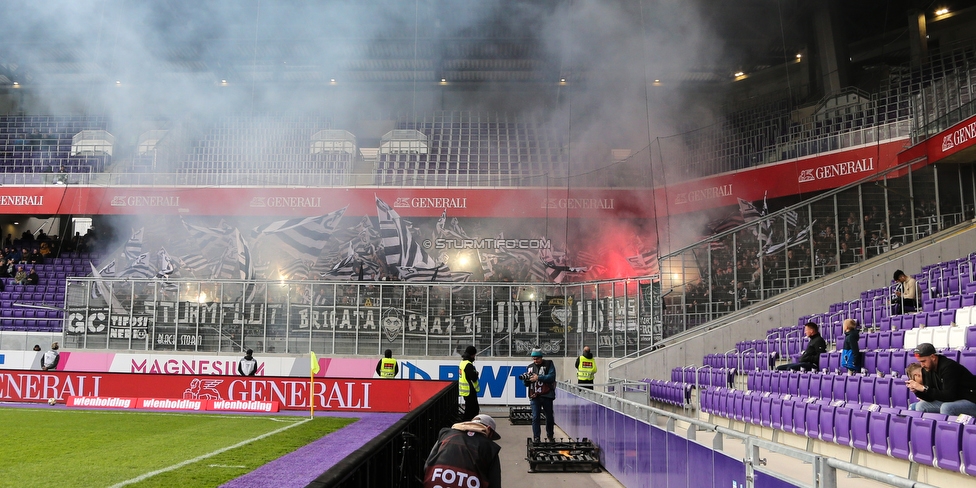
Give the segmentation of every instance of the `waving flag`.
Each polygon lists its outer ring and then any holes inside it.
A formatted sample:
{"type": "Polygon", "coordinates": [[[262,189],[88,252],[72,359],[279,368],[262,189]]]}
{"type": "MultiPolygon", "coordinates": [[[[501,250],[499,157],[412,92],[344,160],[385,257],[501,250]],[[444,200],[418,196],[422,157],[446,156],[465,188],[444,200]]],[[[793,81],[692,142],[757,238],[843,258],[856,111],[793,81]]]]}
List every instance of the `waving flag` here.
{"type": "Polygon", "coordinates": [[[275,238],[280,245],[279,249],[296,259],[313,262],[318,258],[330,237],[335,231],[347,207],[343,208],[329,214],[315,217],[279,221],[253,228],[253,235],[258,238],[267,236],[275,238]]]}
{"type": "Polygon", "coordinates": [[[140,254],[141,254],[142,250],[144,234],[144,228],[139,228],[138,230],[134,229],[131,238],[124,244],[124,255],[131,261],[137,259],[140,254]]]}
{"type": "Polygon", "coordinates": [[[415,268],[434,269],[438,267],[436,260],[429,256],[423,248],[416,241],[413,234],[413,227],[408,221],[401,219],[398,213],[377,197],[376,202],[380,228],[381,245],[383,246],[383,254],[388,265],[405,268],[415,268]]]}

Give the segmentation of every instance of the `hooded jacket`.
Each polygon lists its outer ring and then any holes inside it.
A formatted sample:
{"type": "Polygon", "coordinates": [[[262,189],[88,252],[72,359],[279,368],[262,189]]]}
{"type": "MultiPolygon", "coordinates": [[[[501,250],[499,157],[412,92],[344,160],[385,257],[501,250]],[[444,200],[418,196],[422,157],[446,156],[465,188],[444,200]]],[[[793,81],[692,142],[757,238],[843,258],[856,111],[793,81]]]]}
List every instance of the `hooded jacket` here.
{"type": "Polygon", "coordinates": [[[425,463],[424,476],[424,487],[447,486],[474,486],[497,488],[501,486],[501,470],[499,458],[500,446],[488,437],[489,433],[488,427],[478,422],[463,422],[454,424],[451,428],[441,429],[438,438],[425,463]],[[450,480],[459,480],[463,477],[465,481],[461,483],[447,484],[444,477],[450,480]],[[475,476],[478,480],[477,484],[467,480],[475,476]]]}

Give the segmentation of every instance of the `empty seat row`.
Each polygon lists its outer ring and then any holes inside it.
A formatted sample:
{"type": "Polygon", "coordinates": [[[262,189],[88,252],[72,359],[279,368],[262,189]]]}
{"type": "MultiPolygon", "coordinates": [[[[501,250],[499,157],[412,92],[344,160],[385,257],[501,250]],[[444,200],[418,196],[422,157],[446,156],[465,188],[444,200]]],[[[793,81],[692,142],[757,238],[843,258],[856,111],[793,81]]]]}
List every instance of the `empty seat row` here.
{"type": "Polygon", "coordinates": [[[671,382],[660,380],[646,379],[642,381],[649,384],[648,389],[650,399],[667,404],[679,406],[685,406],[690,402],[691,396],[691,385],[686,383],[676,382],[671,382]]]}
{"type": "Polygon", "coordinates": [[[771,370],[775,364],[775,362],[778,357],[777,353],[751,352],[731,352],[724,354],[707,354],[703,359],[703,364],[715,368],[736,369],[740,371],[771,370]]]}
{"type": "Polygon", "coordinates": [[[976,426],[971,418],[964,416],[956,418],[892,408],[852,404],[841,401],[783,396],[723,388],[706,388],[701,391],[701,411],[708,413],[784,431],[820,440],[961,473],[976,475],[976,426]]]}
{"type": "Polygon", "coordinates": [[[671,382],[680,382],[692,384],[698,386],[731,386],[736,372],[735,368],[715,368],[706,366],[700,367],[688,366],[690,367],[678,367],[672,369],[671,382]]]}
{"type": "MultiPolygon", "coordinates": [[[[862,352],[863,370],[869,374],[879,373],[885,375],[904,375],[907,366],[916,360],[909,349],[901,350],[870,350],[862,352]]],[[[976,375],[976,349],[969,348],[963,350],[949,349],[941,351],[940,353],[960,363],[976,375]]],[[[830,372],[836,372],[840,371],[841,350],[828,353],[821,354],[819,362],[820,369],[830,372]]]]}
{"type": "Polygon", "coordinates": [[[905,336],[903,345],[905,349],[914,349],[918,344],[925,343],[930,343],[938,349],[950,348],[957,349],[968,347],[969,345],[976,346],[976,326],[963,327],[961,326],[938,326],[932,327],[917,328],[905,331],[905,336]]]}
{"type": "Polygon", "coordinates": [[[747,380],[749,390],[779,394],[786,394],[868,404],[874,404],[890,407],[907,408],[910,403],[917,400],[904,383],[907,378],[897,377],[879,377],[871,375],[854,375],[823,373],[803,373],[783,371],[751,373],[747,380]]]}

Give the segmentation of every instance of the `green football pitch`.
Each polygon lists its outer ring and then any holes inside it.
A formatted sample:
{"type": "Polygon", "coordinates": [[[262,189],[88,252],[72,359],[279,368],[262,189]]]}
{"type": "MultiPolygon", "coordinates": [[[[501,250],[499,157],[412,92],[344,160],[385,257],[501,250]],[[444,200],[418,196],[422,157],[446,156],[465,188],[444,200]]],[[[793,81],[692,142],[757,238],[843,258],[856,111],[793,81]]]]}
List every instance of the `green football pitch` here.
{"type": "Polygon", "coordinates": [[[347,418],[272,416],[192,414],[51,409],[0,408],[0,487],[52,486],[105,487],[111,486],[160,487],[213,487],[249,472],[266,463],[297,449],[356,420],[347,418]]]}

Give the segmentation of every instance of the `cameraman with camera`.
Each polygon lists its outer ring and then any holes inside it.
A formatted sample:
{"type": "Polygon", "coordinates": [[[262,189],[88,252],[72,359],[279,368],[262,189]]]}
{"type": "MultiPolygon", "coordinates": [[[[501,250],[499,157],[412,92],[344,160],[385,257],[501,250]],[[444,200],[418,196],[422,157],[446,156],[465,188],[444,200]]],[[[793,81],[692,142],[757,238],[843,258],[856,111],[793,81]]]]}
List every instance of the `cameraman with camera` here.
{"type": "Polygon", "coordinates": [[[539,443],[541,434],[540,423],[540,413],[545,415],[547,439],[552,442],[554,438],[554,421],[553,404],[555,397],[556,370],[553,361],[544,359],[541,349],[532,349],[531,355],[533,362],[528,366],[526,374],[519,375],[528,390],[532,411],[532,424],[533,440],[539,443]]]}

